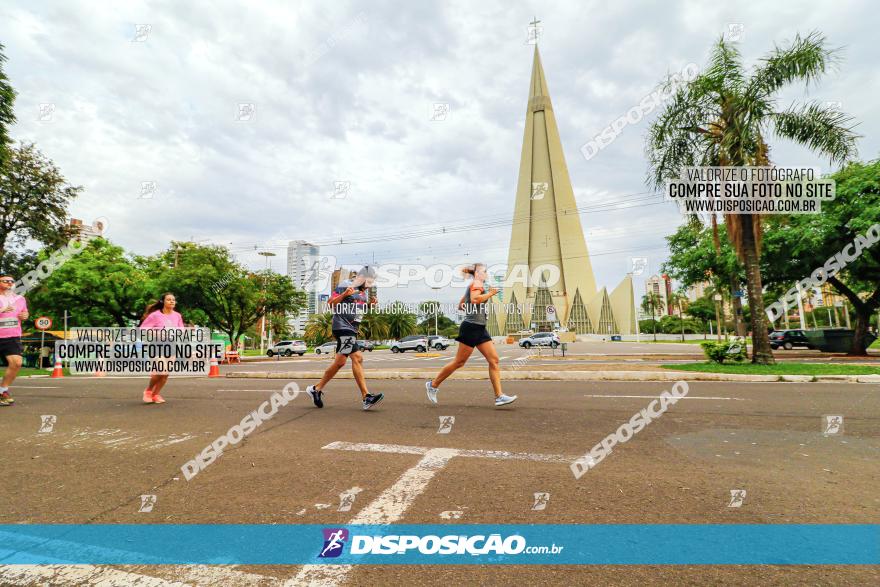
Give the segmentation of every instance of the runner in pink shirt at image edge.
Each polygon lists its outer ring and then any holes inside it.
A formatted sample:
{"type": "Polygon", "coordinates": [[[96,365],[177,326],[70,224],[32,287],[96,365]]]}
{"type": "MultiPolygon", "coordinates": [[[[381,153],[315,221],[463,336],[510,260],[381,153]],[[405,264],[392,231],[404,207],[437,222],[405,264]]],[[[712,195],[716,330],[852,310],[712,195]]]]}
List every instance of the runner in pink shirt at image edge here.
{"type": "MultiPolygon", "coordinates": [[[[148,329],[181,328],[185,327],[181,314],[175,311],[176,299],[172,293],[166,292],[160,296],[160,300],[147,306],[140,327],[148,329]]],[[[152,373],[149,383],[143,394],[143,402],[149,404],[161,404],[166,402],[160,393],[169,378],[168,374],[152,373]]]]}
{"type": "Polygon", "coordinates": [[[22,365],[21,325],[23,321],[28,319],[29,315],[25,298],[14,293],[15,278],[7,274],[0,274],[0,353],[6,357],[8,365],[0,384],[0,407],[13,405],[14,401],[8,389],[15,379],[22,365]]]}

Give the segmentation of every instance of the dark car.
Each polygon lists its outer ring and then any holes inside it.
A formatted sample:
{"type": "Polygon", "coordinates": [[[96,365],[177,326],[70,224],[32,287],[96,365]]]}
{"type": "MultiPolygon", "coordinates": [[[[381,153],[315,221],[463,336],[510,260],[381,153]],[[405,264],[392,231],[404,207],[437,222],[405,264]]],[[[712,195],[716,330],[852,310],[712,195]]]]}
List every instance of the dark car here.
{"type": "Polygon", "coordinates": [[[358,340],[357,342],[359,351],[367,351],[372,352],[374,349],[374,344],[372,341],[368,341],[358,340]]]}
{"type": "Polygon", "coordinates": [[[803,330],[792,329],[794,330],[776,330],[770,333],[769,340],[771,348],[775,350],[781,347],[786,350],[790,350],[796,346],[812,349],[813,347],[803,330]]]}

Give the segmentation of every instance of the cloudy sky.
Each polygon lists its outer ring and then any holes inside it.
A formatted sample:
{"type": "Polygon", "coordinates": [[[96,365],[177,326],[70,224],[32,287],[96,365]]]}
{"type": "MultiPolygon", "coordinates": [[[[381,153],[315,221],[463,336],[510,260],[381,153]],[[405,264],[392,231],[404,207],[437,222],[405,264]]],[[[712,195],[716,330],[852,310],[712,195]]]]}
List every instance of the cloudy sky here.
{"type": "MultiPolygon", "coordinates": [[[[870,2],[636,2],[290,2],[44,2],[19,0],[0,4],[0,40],[6,47],[7,73],[17,91],[15,139],[35,142],[84,193],[72,206],[73,216],[88,220],[103,216],[110,220],[109,238],[132,252],[152,255],[174,239],[226,244],[245,265],[263,266],[256,250],[274,249],[273,269],[284,270],[286,239],[310,239],[344,265],[368,261],[410,263],[506,262],[510,226],[394,240],[400,233],[493,220],[509,220],[512,215],[533,49],[526,41],[528,23],[536,16],[542,21],[541,53],[578,205],[588,207],[581,217],[598,282],[613,288],[625,274],[632,256],[647,256],[653,273],[665,257],[664,239],[682,220],[673,204],[646,199],[644,134],[655,113],[624,129],[613,143],[588,161],[580,153],[581,146],[654,89],[664,76],[692,62],[704,64],[709,46],[733,24],[741,26],[739,45],[748,64],[796,34],[818,29],[842,52],[840,66],[817,87],[792,89],[782,96],[781,105],[805,98],[838,103],[859,122],[861,159],[875,159],[880,151],[880,71],[877,67],[876,11],[870,2]],[[430,120],[434,103],[450,104],[446,120],[430,120]],[[589,211],[592,207],[636,199],[623,210],[589,211]],[[339,181],[351,183],[345,198],[331,198],[339,181]],[[255,105],[249,120],[239,120],[240,104],[255,105]],[[144,182],[155,182],[153,197],[141,197],[144,182]],[[372,242],[346,244],[352,237],[372,242]]],[[[772,140],[772,158],[777,165],[829,166],[795,144],[772,140]]],[[[429,291],[411,286],[380,297],[413,301],[430,297],[429,291]]],[[[444,293],[443,301],[456,299],[458,290],[444,293]]]]}

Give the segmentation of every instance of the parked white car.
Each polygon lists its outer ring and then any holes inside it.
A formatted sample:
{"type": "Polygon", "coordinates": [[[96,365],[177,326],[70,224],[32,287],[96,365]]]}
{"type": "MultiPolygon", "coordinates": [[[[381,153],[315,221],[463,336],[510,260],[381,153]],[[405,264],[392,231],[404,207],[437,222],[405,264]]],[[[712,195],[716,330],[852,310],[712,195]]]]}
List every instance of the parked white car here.
{"type": "Polygon", "coordinates": [[[275,355],[287,356],[288,357],[296,354],[303,357],[307,350],[307,346],[305,342],[301,340],[289,340],[279,342],[267,350],[267,354],[270,358],[275,355]]]}
{"type": "Polygon", "coordinates": [[[432,335],[427,338],[429,347],[438,350],[444,350],[448,348],[452,343],[452,341],[444,336],[438,336],[432,335]]]}
{"type": "Polygon", "coordinates": [[[428,341],[426,336],[422,335],[414,335],[410,336],[404,337],[398,341],[394,341],[391,345],[391,349],[392,353],[402,353],[408,350],[413,350],[417,352],[425,352],[428,347],[428,341]]]}
{"type": "Polygon", "coordinates": [[[553,332],[539,332],[524,338],[519,341],[519,347],[527,349],[533,346],[548,346],[555,349],[560,345],[560,340],[557,334],[553,332]]]}
{"type": "Polygon", "coordinates": [[[323,344],[314,349],[315,354],[335,354],[336,348],[336,341],[331,341],[323,344]]]}

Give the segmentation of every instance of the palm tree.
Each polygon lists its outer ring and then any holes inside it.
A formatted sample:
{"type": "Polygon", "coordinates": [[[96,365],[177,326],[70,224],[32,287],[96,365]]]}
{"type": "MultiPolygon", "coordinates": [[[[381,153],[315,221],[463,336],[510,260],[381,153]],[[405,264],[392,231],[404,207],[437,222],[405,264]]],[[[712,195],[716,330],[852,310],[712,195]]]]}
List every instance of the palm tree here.
{"type": "Polygon", "coordinates": [[[430,329],[434,326],[436,334],[437,321],[440,313],[440,303],[437,301],[424,301],[419,304],[419,313],[422,318],[421,324],[424,325],[426,334],[430,333],[430,329]]]}
{"type": "Polygon", "coordinates": [[[305,327],[304,338],[311,344],[317,346],[332,338],[332,312],[324,312],[326,313],[316,314],[310,317],[305,327]]]}
{"type": "Polygon", "coordinates": [[[658,293],[648,291],[644,297],[643,295],[642,308],[645,312],[650,312],[653,325],[653,337],[655,343],[656,341],[656,333],[657,319],[656,321],[657,310],[662,307],[662,298],[658,293]]]}
{"type": "Polygon", "coordinates": [[[689,301],[686,294],[683,290],[678,290],[673,292],[670,298],[670,303],[678,308],[681,330],[681,339],[683,343],[685,340],[685,329],[683,308],[683,304],[689,301]]]}
{"type": "Polygon", "coordinates": [[[374,311],[368,311],[364,315],[360,325],[360,334],[364,340],[383,340],[388,337],[388,326],[384,317],[381,313],[374,311]]]}
{"type": "MultiPolygon", "coordinates": [[[[720,39],[714,47],[705,71],[675,91],[667,106],[650,128],[646,149],[650,165],[649,183],[660,189],[667,179],[678,178],[683,166],[742,166],[769,165],[769,150],[764,137],[771,133],[806,146],[833,162],[842,163],[856,155],[856,135],[852,129],[852,119],[836,109],[816,103],[794,104],[783,110],[778,109],[776,94],[790,83],[801,82],[807,85],[818,80],[836,61],[836,52],[827,48],[825,38],[814,31],[802,39],[798,34],[788,47],[775,47],[749,75],[743,67],[741,56],[735,47],[720,39]]],[[[739,214],[724,216],[728,235],[746,272],[753,338],[753,363],[769,364],[774,362],[766,333],[767,325],[762,297],[763,290],[759,264],[762,227],[760,215],[739,214]]]]}
{"type": "Polygon", "coordinates": [[[415,333],[417,329],[417,319],[415,314],[408,312],[403,304],[397,302],[392,304],[382,316],[386,325],[388,336],[393,339],[398,339],[415,333]]]}

